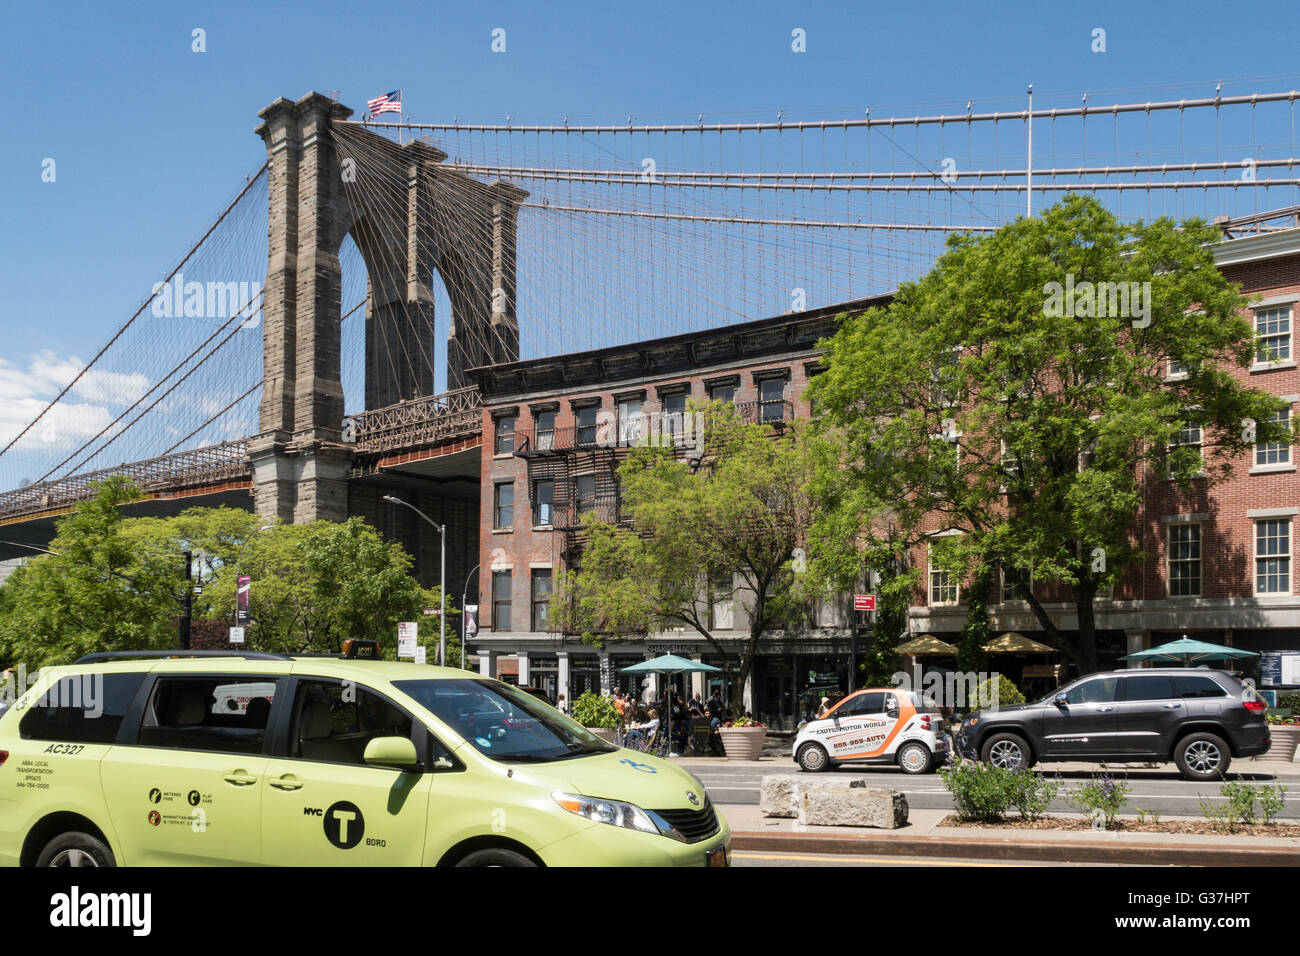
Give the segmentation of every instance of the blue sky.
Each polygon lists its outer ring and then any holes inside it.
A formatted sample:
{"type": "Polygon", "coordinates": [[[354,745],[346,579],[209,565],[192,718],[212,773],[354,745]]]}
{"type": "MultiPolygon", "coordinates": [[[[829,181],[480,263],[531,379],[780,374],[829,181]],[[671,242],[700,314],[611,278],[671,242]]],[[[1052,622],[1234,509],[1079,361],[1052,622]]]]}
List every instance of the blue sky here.
{"type": "MultiPolygon", "coordinates": [[[[420,3],[285,3],[228,0],[218,3],[8,3],[0,14],[0,125],[0,275],[6,295],[0,309],[0,410],[51,386],[28,374],[32,355],[86,360],[132,310],[265,156],[253,132],[258,109],[278,97],[330,89],[360,113],[366,98],[399,86],[405,89],[405,110],[419,119],[538,121],[693,121],[700,112],[713,119],[859,114],[863,106],[897,115],[962,109],[969,98],[981,109],[1018,109],[1029,81],[1042,105],[1076,103],[1080,90],[1113,91],[1118,101],[1212,94],[1217,79],[1261,77],[1230,89],[1289,90],[1300,78],[1282,75],[1295,56],[1294,4],[1257,3],[1241,9],[1203,2],[1169,4],[1097,3],[900,4],[896,3],[420,3]],[[491,30],[506,29],[506,54],[491,52],[491,30]],[[793,28],[806,30],[807,53],[791,52],[793,28]],[[1091,52],[1092,30],[1106,30],[1106,53],[1091,52]],[[56,160],[57,181],[41,182],[42,161],[56,160]],[[191,51],[193,29],[206,33],[206,53],[191,51]]],[[[13,430],[0,411],[0,439],[13,430]]]]}

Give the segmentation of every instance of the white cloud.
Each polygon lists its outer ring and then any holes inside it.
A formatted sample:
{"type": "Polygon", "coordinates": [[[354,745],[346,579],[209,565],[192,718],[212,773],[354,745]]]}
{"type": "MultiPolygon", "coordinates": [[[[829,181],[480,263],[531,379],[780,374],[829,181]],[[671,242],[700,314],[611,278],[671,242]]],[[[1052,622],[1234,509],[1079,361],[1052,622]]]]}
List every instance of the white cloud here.
{"type": "MultiPolygon", "coordinates": [[[[47,412],[16,446],[14,450],[69,449],[100,433],[118,414],[112,409],[133,401],[149,389],[148,379],[140,373],[120,373],[92,370],[85,375],[61,401],[47,412]]],[[[6,444],[37,418],[50,402],[84,367],[84,362],[75,356],[61,357],[48,349],[30,357],[26,369],[0,358],[0,441],[6,444]]],[[[121,426],[117,424],[105,432],[106,436],[115,433],[121,426]]]]}

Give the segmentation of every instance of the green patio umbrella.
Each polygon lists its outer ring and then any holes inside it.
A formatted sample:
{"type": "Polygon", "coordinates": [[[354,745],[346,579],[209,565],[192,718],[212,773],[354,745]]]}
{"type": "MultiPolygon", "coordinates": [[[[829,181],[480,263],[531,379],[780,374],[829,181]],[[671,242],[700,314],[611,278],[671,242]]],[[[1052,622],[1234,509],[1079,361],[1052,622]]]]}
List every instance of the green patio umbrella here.
{"type": "MultiPolygon", "coordinates": [[[[720,668],[676,655],[667,654],[620,669],[620,673],[630,673],[634,674],[649,673],[669,674],[701,672],[720,672],[720,668]]],[[[671,700],[667,709],[668,741],[671,750],[671,700]]]]}
{"type": "Polygon", "coordinates": [[[1120,659],[1127,660],[1171,660],[1186,663],[1205,661],[1258,657],[1260,653],[1194,640],[1184,638],[1128,655],[1120,659]]]}

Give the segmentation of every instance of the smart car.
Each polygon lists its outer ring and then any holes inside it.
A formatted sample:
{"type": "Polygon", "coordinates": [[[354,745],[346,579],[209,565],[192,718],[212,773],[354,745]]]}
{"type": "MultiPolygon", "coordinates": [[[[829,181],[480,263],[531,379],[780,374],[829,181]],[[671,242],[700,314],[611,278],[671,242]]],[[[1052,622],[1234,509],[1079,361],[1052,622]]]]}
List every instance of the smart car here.
{"type": "Polygon", "coordinates": [[[793,748],[793,758],[804,771],[817,772],[834,765],[855,762],[896,764],[907,774],[921,774],[930,771],[949,751],[941,713],[918,693],[894,688],[861,690],[845,697],[824,717],[810,722],[797,734],[793,748]]]}
{"type": "Polygon", "coordinates": [[[456,669],[370,659],[353,646],[344,657],[189,651],[96,654],[41,677],[0,720],[0,864],[54,866],[173,865],[719,865],[729,863],[730,830],[696,777],[663,760],[608,745],[562,714],[503,682],[456,669]]]}

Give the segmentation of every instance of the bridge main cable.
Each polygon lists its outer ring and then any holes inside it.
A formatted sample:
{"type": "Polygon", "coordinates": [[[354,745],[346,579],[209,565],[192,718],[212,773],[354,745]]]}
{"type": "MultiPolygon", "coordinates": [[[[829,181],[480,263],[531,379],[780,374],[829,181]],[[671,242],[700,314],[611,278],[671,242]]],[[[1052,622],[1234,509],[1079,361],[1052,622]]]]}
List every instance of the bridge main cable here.
{"type": "MultiPolygon", "coordinates": [[[[82,378],[130,327],[152,302],[157,293],[151,293],[131,316],[97,352],[41,411],[38,415],[0,450],[0,456],[4,455],[36,425],[82,378]]],[[[165,286],[192,257],[253,186],[269,168],[268,160],[258,170],[198,240],[191,247],[161,283],[165,286]]]]}

